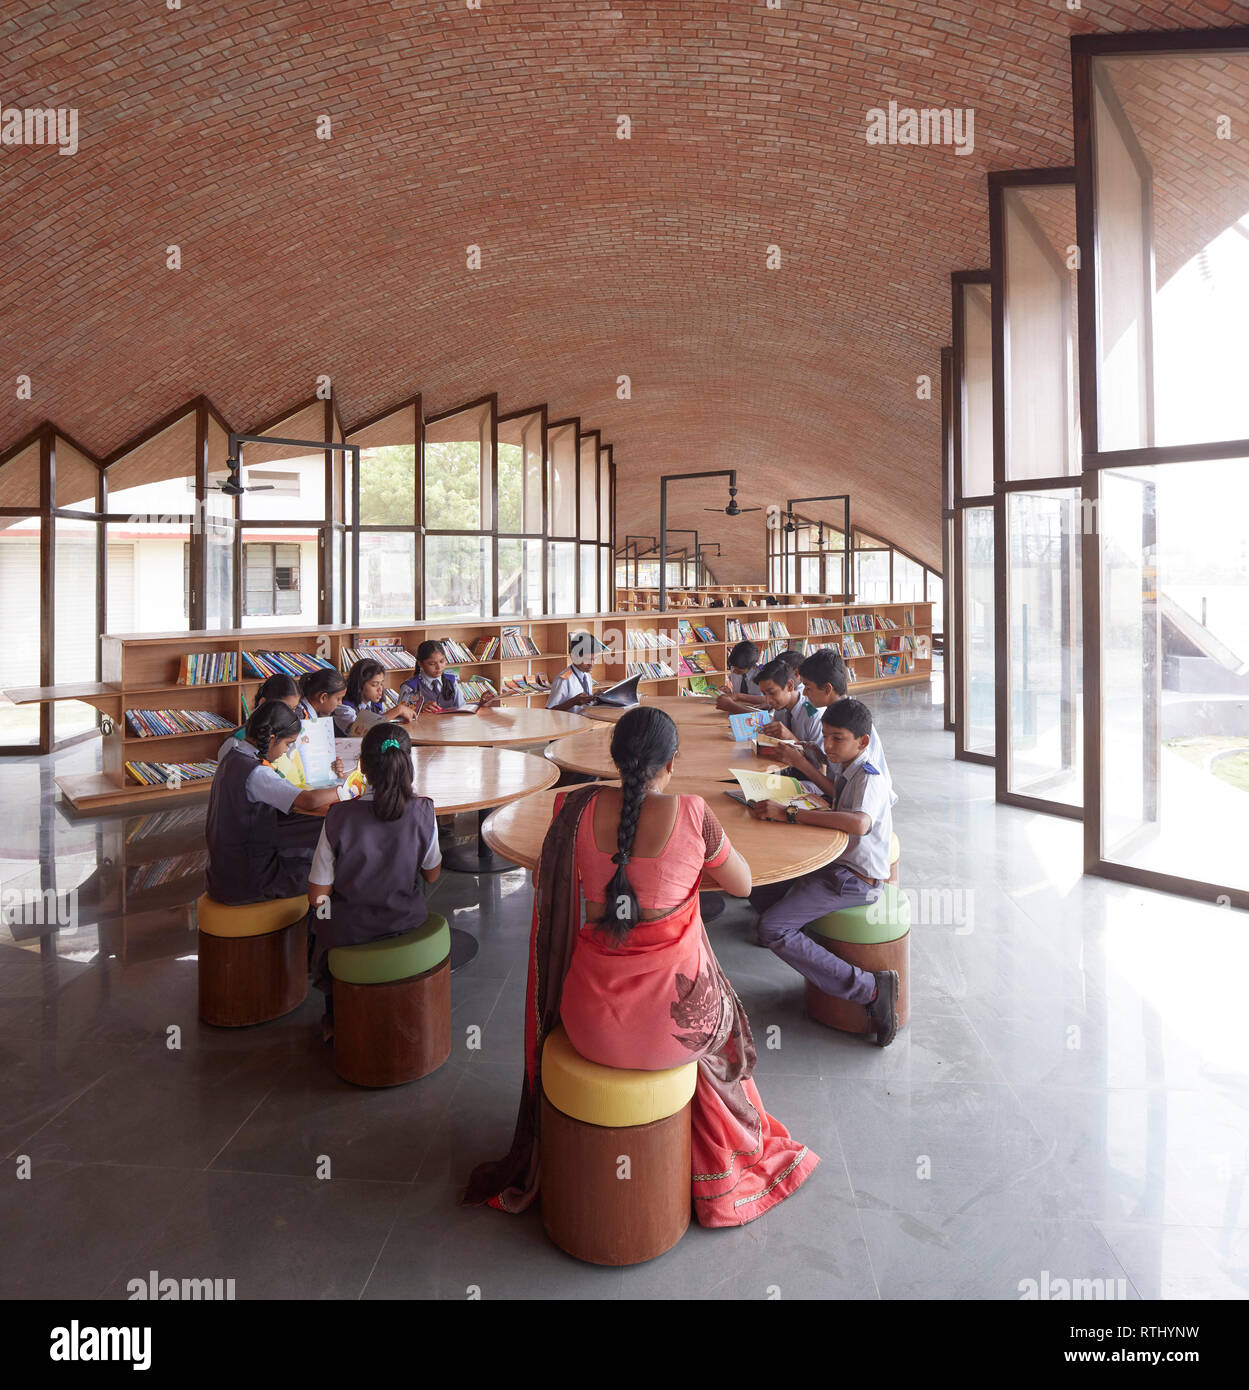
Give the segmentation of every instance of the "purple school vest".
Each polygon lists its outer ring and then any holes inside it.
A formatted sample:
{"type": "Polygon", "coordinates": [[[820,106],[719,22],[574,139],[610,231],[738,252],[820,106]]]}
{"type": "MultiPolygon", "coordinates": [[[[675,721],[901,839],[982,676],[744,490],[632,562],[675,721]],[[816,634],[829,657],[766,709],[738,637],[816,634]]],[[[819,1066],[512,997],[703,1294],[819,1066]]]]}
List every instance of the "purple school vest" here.
{"type": "Polygon", "coordinates": [[[415,929],[426,921],[428,914],[421,862],[437,835],[434,807],[430,798],[413,796],[400,819],[385,822],[376,816],[372,799],[360,799],[331,806],[325,819],[325,834],[336,859],[329,919],[315,921],[318,954],[332,947],[357,944],[415,929]]]}
{"type": "Polygon", "coordinates": [[[293,860],[282,855],[283,841],[278,829],[278,811],[266,803],[251,802],[246,794],[246,781],[259,762],[233,749],[222,758],[212,781],[205,828],[208,857],[206,885],[209,897],[220,904],[237,905],[299,895],[306,891],[309,859],[293,860]]]}

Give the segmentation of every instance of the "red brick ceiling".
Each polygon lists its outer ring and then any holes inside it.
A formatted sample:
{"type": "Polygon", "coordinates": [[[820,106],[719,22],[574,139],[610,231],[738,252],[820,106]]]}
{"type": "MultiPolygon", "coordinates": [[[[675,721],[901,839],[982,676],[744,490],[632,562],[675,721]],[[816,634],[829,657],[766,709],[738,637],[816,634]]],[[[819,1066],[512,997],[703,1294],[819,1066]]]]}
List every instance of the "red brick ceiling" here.
{"type": "MultiPolygon", "coordinates": [[[[77,106],[80,152],[3,146],[5,380],[30,373],[34,399],[0,406],[0,446],[49,417],[101,455],[200,391],[243,428],[309,397],[320,374],[330,375],[348,426],[420,390],[431,413],[495,389],[505,410],[546,399],[554,418],[577,413],[616,448],[622,532],[654,530],[659,472],[738,467],[744,504],[849,489],[858,522],[939,564],[939,402],[916,400],[917,374],[939,382],[939,347],[948,340],[948,271],[987,264],[986,170],[1071,163],[1069,34],[1249,22],[1249,3],[1023,3],[826,4],[810,0],[566,0],[439,0],[438,4],[190,3],[175,11],[148,0],[85,6],[32,5],[3,24],[3,104],[77,106]],[[893,99],[904,105],[975,108],[975,152],[866,145],[865,111],[893,99]],[[183,269],[165,269],[165,247],[180,245],[183,269]],[[481,246],[482,269],[465,269],[468,244],[481,246]],[[632,400],[617,400],[618,375],[631,376],[632,400]],[[764,268],[769,245],[781,247],[781,269],[764,268]],[[320,115],[332,118],[330,141],[315,138],[320,115]],[[620,115],[631,117],[632,139],[615,138],[620,115]]],[[[722,543],[726,577],[758,578],[763,545],[758,516],[732,523],[696,509],[722,499],[719,484],[675,493],[672,519],[722,543]]]]}

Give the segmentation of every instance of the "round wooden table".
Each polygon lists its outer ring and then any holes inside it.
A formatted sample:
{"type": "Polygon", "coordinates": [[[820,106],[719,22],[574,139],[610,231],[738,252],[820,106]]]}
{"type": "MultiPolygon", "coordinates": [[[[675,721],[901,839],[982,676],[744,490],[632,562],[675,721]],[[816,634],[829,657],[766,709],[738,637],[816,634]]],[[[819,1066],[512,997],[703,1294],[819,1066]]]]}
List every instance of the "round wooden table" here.
{"type": "MultiPolygon", "coordinates": [[[[704,796],[734,846],[749,866],[755,886],[794,879],[830,862],[843,852],[849,840],[845,833],[808,825],[753,820],[744,805],[723,794],[723,787],[704,783],[699,793],[704,796]]],[[[516,863],[532,869],[536,863],[559,792],[546,789],[495,811],[483,823],[482,834],[491,848],[516,863]]],[[[685,792],[696,789],[686,783],[678,787],[675,777],[668,790],[685,792]]]]}
{"type": "MultiPolygon", "coordinates": [[[[640,700],[641,704],[659,708],[670,714],[679,724],[704,719],[710,715],[727,722],[727,714],[716,710],[714,697],[688,696],[656,696],[643,694],[640,700]]],[[[628,712],[627,708],[600,705],[587,707],[584,717],[601,722],[613,723],[628,712]]]]}
{"type": "Polygon", "coordinates": [[[414,745],[451,747],[502,746],[543,743],[568,737],[585,729],[581,716],[562,711],[499,706],[464,715],[424,713],[405,726],[414,745]]]}

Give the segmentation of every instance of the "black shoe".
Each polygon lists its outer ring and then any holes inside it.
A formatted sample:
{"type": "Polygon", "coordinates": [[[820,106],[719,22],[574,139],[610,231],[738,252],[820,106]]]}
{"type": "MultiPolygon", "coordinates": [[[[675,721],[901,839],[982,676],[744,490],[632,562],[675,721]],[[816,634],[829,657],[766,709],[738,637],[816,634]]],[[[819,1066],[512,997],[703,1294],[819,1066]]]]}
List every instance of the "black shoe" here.
{"type": "Polygon", "coordinates": [[[899,977],[896,971],[873,972],[877,988],[877,997],[868,1006],[870,1032],[876,1033],[876,1044],[881,1047],[888,1046],[894,1039],[897,1029],[897,1006],[899,977]]]}

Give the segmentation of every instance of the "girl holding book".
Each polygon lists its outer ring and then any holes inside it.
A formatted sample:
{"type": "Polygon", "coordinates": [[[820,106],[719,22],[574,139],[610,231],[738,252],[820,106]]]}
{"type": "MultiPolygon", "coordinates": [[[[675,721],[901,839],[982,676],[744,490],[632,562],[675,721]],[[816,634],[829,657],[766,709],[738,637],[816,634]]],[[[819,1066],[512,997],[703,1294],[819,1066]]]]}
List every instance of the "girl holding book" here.
{"type": "Polygon", "coordinates": [[[300,732],[300,719],[281,699],[258,706],[246,723],[244,737],[223,753],[214,775],[208,805],[205,830],[208,855],[206,882],[209,897],[220,904],[235,905],[296,896],[305,891],[312,852],[322,827],[316,813],[337,800],[337,789],[300,790],[274,770],[271,763],[290,749],[300,732]],[[312,813],[305,816],[291,816],[292,812],[312,813]]]}
{"type": "MultiPolygon", "coordinates": [[[[401,686],[400,699],[407,704],[419,707],[423,705],[443,710],[463,709],[469,702],[459,681],[458,673],[449,669],[445,651],[441,643],[432,639],[421,642],[416,651],[417,669],[413,677],[401,686]]],[[[486,708],[498,702],[500,697],[495,693],[487,692],[476,702],[480,708],[486,708]]]]}
{"type": "Polygon", "coordinates": [[[433,801],[414,792],[410,738],[398,724],[387,722],[374,725],[361,740],[361,767],[369,788],[357,799],[331,806],[326,814],[309,875],[309,929],[315,940],[312,961],[313,983],[326,994],[325,1038],[332,1036],[332,983],[326,957],[332,947],[353,945],[414,930],[429,916],[424,887],[439,878],[441,861],[433,801]]]}
{"type": "MultiPolygon", "coordinates": [[[[349,670],[344,698],[333,712],[337,733],[346,737],[359,716],[364,712],[382,718],[387,716],[388,710],[385,700],[385,667],[376,659],[364,659],[356,662],[349,670]]],[[[405,722],[411,718],[411,711],[401,704],[388,714],[391,720],[405,722]]]]}
{"type": "MultiPolygon", "coordinates": [[[[259,709],[261,705],[269,701],[279,701],[294,711],[299,707],[301,699],[298,687],[293,677],[284,673],[275,673],[264,680],[257,690],[254,708],[259,709]]],[[[235,730],[223,743],[218,752],[218,761],[231,749],[236,741],[241,741],[245,736],[245,725],[235,730]]],[[[244,699],[244,713],[250,716],[244,699]]]]}
{"type": "Polygon", "coordinates": [[[304,719],[333,717],[335,711],[342,702],[347,684],[343,676],[333,669],[321,668],[303,675],[299,682],[301,698],[297,713],[304,719]]]}

